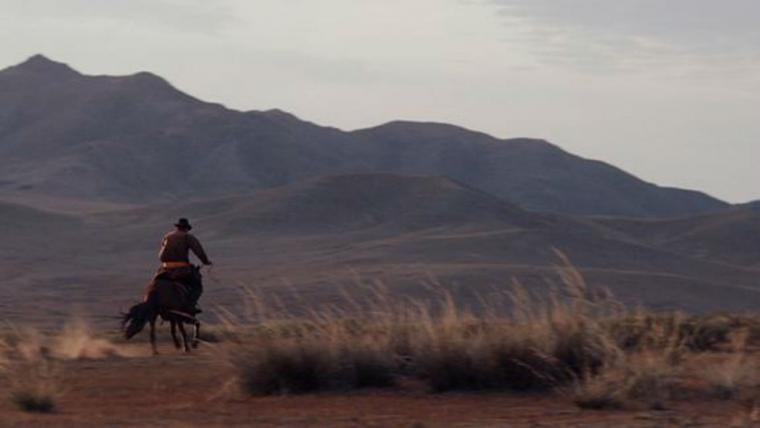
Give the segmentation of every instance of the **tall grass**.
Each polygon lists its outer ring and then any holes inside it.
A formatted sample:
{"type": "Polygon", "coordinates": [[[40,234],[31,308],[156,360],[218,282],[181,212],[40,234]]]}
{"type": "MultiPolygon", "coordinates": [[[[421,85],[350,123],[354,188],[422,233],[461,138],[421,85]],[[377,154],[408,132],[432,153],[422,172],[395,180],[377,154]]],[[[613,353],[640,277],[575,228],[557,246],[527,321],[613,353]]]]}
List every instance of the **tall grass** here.
{"type": "Polygon", "coordinates": [[[252,292],[247,319],[239,320],[228,317],[226,338],[235,345],[225,347],[226,357],[235,367],[242,390],[251,394],[277,394],[392,386],[402,379],[419,381],[435,392],[458,390],[492,390],[537,391],[555,389],[571,392],[581,407],[616,407],[627,400],[646,400],[654,408],[669,398],[678,365],[684,353],[713,348],[726,341],[731,329],[728,322],[624,309],[607,291],[590,289],[579,272],[565,259],[558,269],[562,286],[540,299],[516,282],[507,289],[484,297],[482,306],[475,312],[461,307],[451,295],[443,292],[436,298],[424,302],[395,298],[379,290],[367,301],[346,300],[339,309],[328,309],[306,315],[293,316],[284,310],[275,310],[252,292]]]}
{"type": "Polygon", "coordinates": [[[752,399],[756,398],[757,393],[760,386],[760,364],[755,356],[751,355],[747,348],[750,340],[751,332],[747,329],[740,329],[732,337],[729,349],[730,352],[721,359],[710,364],[704,364],[699,374],[702,380],[706,382],[710,392],[716,397],[727,400],[741,398],[745,395],[752,399]]]}
{"type": "Polygon", "coordinates": [[[238,345],[228,349],[228,357],[236,368],[243,390],[253,394],[297,393],[321,390],[392,386],[401,378],[419,379],[434,391],[500,389],[523,391],[550,389],[595,373],[622,357],[622,351],[607,321],[623,317],[622,309],[607,293],[591,292],[578,271],[568,264],[559,269],[565,286],[544,299],[538,299],[518,284],[484,299],[487,303],[476,313],[459,306],[451,295],[442,292],[438,300],[424,302],[396,299],[384,292],[377,292],[369,302],[346,301],[343,310],[333,309],[296,317],[284,311],[272,312],[259,296],[251,295],[250,323],[238,321],[229,323],[230,339],[238,345]]]}

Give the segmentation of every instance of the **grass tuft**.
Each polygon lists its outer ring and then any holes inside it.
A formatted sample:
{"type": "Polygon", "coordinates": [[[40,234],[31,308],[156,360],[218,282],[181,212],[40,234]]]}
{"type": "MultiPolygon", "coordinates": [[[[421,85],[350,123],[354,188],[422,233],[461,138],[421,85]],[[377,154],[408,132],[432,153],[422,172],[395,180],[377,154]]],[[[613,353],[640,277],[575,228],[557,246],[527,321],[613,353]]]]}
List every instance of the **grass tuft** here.
{"type": "Polygon", "coordinates": [[[238,362],[241,372],[242,386],[246,392],[255,395],[264,395],[294,393],[305,393],[327,388],[330,374],[332,370],[330,357],[323,348],[319,347],[317,343],[297,341],[282,341],[267,345],[258,352],[245,355],[245,361],[238,362]]]}
{"type": "Polygon", "coordinates": [[[39,413],[50,413],[56,411],[56,401],[60,394],[61,374],[58,364],[52,357],[46,347],[42,346],[41,335],[34,330],[17,330],[0,341],[0,374],[7,385],[7,400],[21,411],[39,413]]]}
{"type": "Polygon", "coordinates": [[[49,394],[41,394],[31,391],[16,391],[11,394],[10,399],[13,404],[18,408],[23,411],[35,413],[53,413],[56,409],[55,400],[53,396],[49,394]]]}

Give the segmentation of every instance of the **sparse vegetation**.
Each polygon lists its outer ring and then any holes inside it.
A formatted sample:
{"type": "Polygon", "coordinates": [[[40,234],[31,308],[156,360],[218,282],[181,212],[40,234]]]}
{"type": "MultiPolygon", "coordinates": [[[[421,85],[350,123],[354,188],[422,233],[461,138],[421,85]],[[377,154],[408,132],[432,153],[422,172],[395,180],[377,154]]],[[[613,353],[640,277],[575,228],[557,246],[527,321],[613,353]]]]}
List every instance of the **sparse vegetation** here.
{"type": "Polygon", "coordinates": [[[575,384],[570,392],[574,403],[579,407],[584,409],[601,410],[611,410],[624,408],[626,398],[623,386],[622,372],[609,370],[599,375],[580,380],[575,384]]]}
{"type": "Polygon", "coordinates": [[[667,408],[670,401],[695,394],[732,398],[760,384],[759,369],[746,358],[733,357],[744,354],[744,344],[756,336],[756,318],[724,315],[698,316],[625,309],[607,293],[589,289],[578,271],[567,262],[560,269],[564,287],[541,301],[517,283],[506,292],[486,296],[487,304],[475,311],[456,306],[454,299],[444,293],[438,301],[424,303],[391,299],[387,294],[379,293],[373,304],[350,302],[355,311],[333,311],[295,317],[282,310],[269,314],[257,296],[252,296],[251,322],[239,321],[227,323],[227,333],[219,334],[233,345],[224,347],[226,358],[233,363],[243,392],[260,395],[393,386],[403,379],[420,381],[432,392],[461,390],[542,391],[554,390],[570,397],[577,406],[586,409],[621,409],[630,406],[655,410],[667,408]],[[695,382],[693,373],[685,373],[685,361],[693,361],[697,355],[718,355],[714,362],[703,365],[700,375],[703,383],[695,382]]]}
{"type": "Polygon", "coordinates": [[[95,337],[82,319],[76,319],[64,325],[60,331],[52,334],[44,334],[35,329],[10,327],[0,338],[0,377],[6,387],[7,399],[20,410],[28,412],[43,413],[53,412],[57,409],[56,401],[62,393],[62,377],[61,360],[96,359],[119,355],[120,351],[116,346],[107,340],[95,337]]]}
{"type": "Polygon", "coordinates": [[[663,354],[650,354],[646,355],[637,355],[633,358],[627,358],[615,366],[604,369],[600,374],[580,380],[571,392],[574,401],[580,408],[597,410],[614,409],[620,409],[630,402],[638,402],[653,410],[661,410],[666,408],[666,404],[672,397],[677,384],[678,372],[678,366],[673,364],[663,354]]]}
{"type": "Polygon", "coordinates": [[[741,398],[744,394],[749,396],[744,398],[753,398],[760,383],[760,364],[748,353],[747,346],[752,336],[749,329],[745,328],[736,331],[731,337],[731,342],[726,354],[719,359],[707,364],[703,364],[703,368],[699,372],[700,377],[707,385],[711,394],[719,398],[726,400],[741,398]]]}
{"type": "Polygon", "coordinates": [[[60,373],[56,364],[40,344],[40,335],[35,331],[29,330],[27,331],[16,331],[7,338],[3,339],[0,348],[2,363],[2,377],[8,386],[8,400],[23,412],[49,413],[56,410],[56,398],[60,393],[60,373]]]}
{"type": "Polygon", "coordinates": [[[55,409],[55,402],[52,395],[35,393],[30,391],[16,391],[11,396],[11,401],[20,409],[27,412],[46,413],[52,413],[55,409]]]}
{"type": "Polygon", "coordinates": [[[729,340],[736,323],[728,317],[695,318],[677,314],[659,314],[625,310],[607,293],[588,289],[580,273],[567,262],[560,270],[565,287],[547,299],[538,300],[517,283],[509,292],[487,297],[488,304],[477,313],[458,307],[452,298],[444,294],[439,301],[427,304],[408,301],[393,301],[386,295],[378,295],[375,305],[352,302],[364,315],[360,318],[350,311],[334,311],[293,318],[282,311],[269,315],[255,295],[252,315],[253,323],[229,322],[228,339],[237,345],[226,348],[227,356],[235,368],[244,391],[253,394],[275,394],[391,386],[402,378],[418,379],[435,392],[455,390],[500,390],[529,391],[557,389],[570,392],[578,405],[585,408],[619,408],[629,401],[641,402],[652,408],[662,408],[672,395],[678,376],[678,366],[685,353],[715,349],[729,340]]]}
{"type": "Polygon", "coordinates": [[[13,366],[13,372],[8,374],[11,386],[9,400],[21,410],[29,412],[48,413],[55,411],[56,407],[56,398],[60,393],[60,375],[52,361],[46,359],[18,362],[13,366]]]}
{"type": "Polygon", "coordinates": [[[743,391],[757,387],[760,383],[760,367],[757,362],[753,361],[743,354],[736,354],[727,357],[721,361],[705,367],[700,373],[701,378],[706,382],[710,390],[716,397],[727,400],[731,399],[738,398],[743,391]]]}

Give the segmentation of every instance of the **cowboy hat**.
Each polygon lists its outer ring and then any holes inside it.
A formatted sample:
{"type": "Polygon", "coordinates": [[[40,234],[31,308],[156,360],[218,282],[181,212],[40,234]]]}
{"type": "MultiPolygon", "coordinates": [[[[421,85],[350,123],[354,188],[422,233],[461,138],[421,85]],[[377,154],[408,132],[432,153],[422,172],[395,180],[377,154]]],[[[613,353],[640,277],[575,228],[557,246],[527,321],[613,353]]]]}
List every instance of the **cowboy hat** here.
{"type": "Polygon", "coordinates": [[[187,218],[180,218],[177,223],[174,224],[174,226],[180,229],[188,230],[188,231],[192,229],[192,227],[189,222],[187,218]]]}

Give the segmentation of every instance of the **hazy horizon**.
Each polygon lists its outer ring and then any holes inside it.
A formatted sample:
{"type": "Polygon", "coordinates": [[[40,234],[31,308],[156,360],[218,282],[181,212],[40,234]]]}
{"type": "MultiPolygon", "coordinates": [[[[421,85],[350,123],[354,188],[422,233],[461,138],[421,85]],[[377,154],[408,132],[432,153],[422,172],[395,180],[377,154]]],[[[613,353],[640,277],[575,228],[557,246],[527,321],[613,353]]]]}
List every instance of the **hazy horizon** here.
{"type": "Polygon", "coordinates": [[[753,22],[760,5],[751,1],[675,0],[664,4],[655,0],[621,0],[613,4],[599,0],[371,1],[330,0],[325,2],[224,0],[217,2],[159,0],[124,3],[106,2],[31,0],[22,4],[1,0],[0,35],[6,42],[0,52],[0,69],[39,53],[89,74],[129,74],[139,71],[155,72],[192,96],[242,110],[279,108],[320,124],[348,129],[365,128],[396,119],[447,122],[506,138],[523,136],[546,139],[575,154],[608,162],[656,184],[700,190],[734,203],[760,198],[760,171],[754,165],[760,156],[760,126],[755,117],[760,91],[760,30],[753,22]]]}

